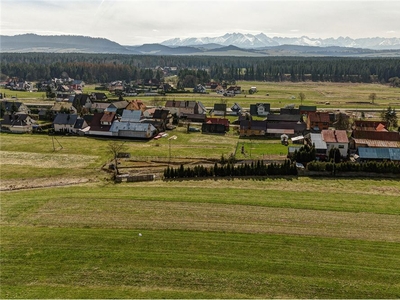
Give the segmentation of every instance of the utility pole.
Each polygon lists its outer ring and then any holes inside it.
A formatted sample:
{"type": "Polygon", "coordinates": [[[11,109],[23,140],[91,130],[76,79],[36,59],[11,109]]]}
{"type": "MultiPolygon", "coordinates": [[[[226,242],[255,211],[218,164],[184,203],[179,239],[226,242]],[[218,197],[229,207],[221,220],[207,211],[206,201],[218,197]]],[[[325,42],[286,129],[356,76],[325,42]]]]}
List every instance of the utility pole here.
{"type": "Polygon", "coordinates": [[[171,136],[169,139],[168,137],[169,145],[169,164],[168,162],[169,166],[171,162],[171,142],[172,140],[176,140],[178,138],[176,137],[178,136],[175,135],[171,136]]]}

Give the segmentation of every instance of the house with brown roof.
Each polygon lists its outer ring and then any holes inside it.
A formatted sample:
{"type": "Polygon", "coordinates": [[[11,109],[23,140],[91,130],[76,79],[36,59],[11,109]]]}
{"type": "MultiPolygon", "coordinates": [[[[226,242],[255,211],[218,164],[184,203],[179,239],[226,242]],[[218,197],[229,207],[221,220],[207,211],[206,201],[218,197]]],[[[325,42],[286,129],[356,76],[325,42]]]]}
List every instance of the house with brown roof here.
{"type": "Polygon", "coordinates": [[[332,148],[337,148],[340,152],[342,157],[348,157],[349,141],[346,130],[322,130],[321,132],[322,140],[326,143],[327,149],[327,156],[332,148]]]}
{"type": "Polygon", "coordinates": [[[329,113],[327,112],[322,112],[316,111],[318,112],[310,112],[308,113],[307,122],[307,129],[311,130],[318,131],[329,129],[330,120],[329,113]]]}
{"type": "Polygon", "coordinates": [[[235,94],[240,94],[241,92],[241,86],[231,86],[225,91],[230,92],[231,92],[235,94]]]}
{"type": "Polygon", "coordinates": [[[141,110],[143,112],[147,109],[146,105],[140,100],[133,100],[129,102],[125,109],[130,110],[141,110]]]}
{"type": "Polygon", "coordinates": [[[349,142],[350,142],[349,146],[351,150],[356,150],[360,147],[383,148],[400,148],[400,132],[379,131],[357,130],[353,130],[353,132],[349,142]]]}
{"type": "Polygon", "coordinates": [[[94,113],[91,123],[90,128],[86,133],[87,135],[104,136],[112,136],[112,132],[110,131],[111,125],[115,119],[117,117],[116,116],[115,112],[105,112],[103,113],[94,113]]]}
{"type": "Polygon", "coordinates": [[[206,118],[206,119],[204,123],[202,123],[202,132],[205,133],[224,133],[228,131],[229,131],[229,120],[224,118],[206,118]]]}
{"type": "Polygon", "coordinates": [[[61,112],[64,112],[69,111],[69,113],[74,114],[78,113],[77,112],[77,109],[74,107],[72,102],[55,102],[53,106],[50,109],[54,116],[55,115],[61,112]]]}
{"type": "Polygon", "coordinates": [[[103,125],[111,125],[115,118],[116,114],[115,112],[104,112],[103,115],[100,120],[100,124],[103,125]]]}
{"type": "Polygon", "coordinates": [[[171,114],[175,114],[179,116],[180,117],[184,115],[195,114],[204,114],[206,113],[206,109],[202,104],[201,102],[191,101],[186,101],[168,100],[167,102],[166,100],[165,108],[169,110],[171,114]]]}
{"type": "Polygon", "coordinates": [[[355,120],[353,125],[353,129],[359,131],[361,130],[366,131],[387,131],[387,123],[383,121],[362,120],[355,120]]]}

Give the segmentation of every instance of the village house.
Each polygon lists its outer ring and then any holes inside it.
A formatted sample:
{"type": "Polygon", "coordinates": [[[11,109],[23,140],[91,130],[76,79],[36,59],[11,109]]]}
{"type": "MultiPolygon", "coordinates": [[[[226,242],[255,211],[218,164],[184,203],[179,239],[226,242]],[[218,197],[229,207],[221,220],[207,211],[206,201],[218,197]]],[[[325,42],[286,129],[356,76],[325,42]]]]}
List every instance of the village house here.
{"type": "Polygon", "coordinates": [[[93,101],[91,102],[102,101],[106,101],[108,98],[106,94],[102,92],[94,92],[90,94],[90,99],[93,101]]]}
{"type": "Polygon", "coordinates": [[[336,148],[340,150],[341,157],[347,157],[348,155],[349,144],[349,140],[347,136],[347,131],[345,130],[322,130],[321,132],[322,140],[326,143],[327,149],[327,156],[332,148],[336,148]]]}
{"type": "Polygon", "coordinates": [[[239,104],[235,102],[231,108],[231,110],[234,114],[238,115],[242,112],[242,108],[239,104]]]}
{"type": "Polygon", "coordinates": [[[268,103],[258,103],[254,104],[250,104],[250,114],[253,116],[266,116],[270,114],[270,104],[268,103]]]}
{"type": "Polygon", "coordinates": [[[72,102],[73,107],[74,107],[79,114],[84,113],[84,114],[89,112],[92,106],[92,102],[89,95],[87,94],[76,94],[73,99],[72,102]]]}
{"type": "Polygon", "coordinates": [[[112,134],[112,136],[129,138],[142,139],[150,139],[156,134],[157,130],[152,124],[148,123],[144,123],[140,122],[142,113],[140,110],[127,110],[125,109],[122,114],[121,120],[115,120],[112,124],[110,131],[112,134]]]}
{"type": "Polygon", "coordinates": [[[123,100],[121,101],[117,101],[111,102],[105,111],[110,112],[114,112],[117,114],[121,115],[123,111],[127,106],[130,103],[127,101],[123,100]]]}
{"type": "Polygon", "coordinates": [[[147,109],[146,105],[140,100],[133,100],[129,102],[125,109],[128,110],[139,110],[143,112],[147,109]]]}
{"type": "Polygon", "coordinates": [[[114,112],[104,112],[102,115],[101,119],[100,117],[100,125],[105,126],[111,126],[113,122],[116,118],[116,113],[114,112]]]}
{"type": "Polygon", "coordinates": [[[29,108],[24,103],[15,101],[3,100],[0,102],[1,117],[6,114],[20,113],[29,114],[27,115],[31,114],[31,112],[29,108]]]}
{"type": "Polygon", "coordinates": [[[107,109],[110,105],[110,103],[106,102],[93,102],[91,106],[90,112],[93,113],[101,113],[107,110],[107,109]]]}
{"type": "Polygon", "coordinates": [[[267,127],[267,123],[266,121],[250,120],[241,120],[240,123],[240,137],[262,136],[266,136],[267,127]]]}
{"type": "Polygon", "coordinates": [[[236,94],[241,94],[241,86],[230,86],[226,91],[226,92],[236,94]]]}
{"type": "Polygon", "coordinates": [[[196,93],[200,93],[204,94],[207,93],[206,87],[202,86],[204,85],[199,84],[197,85],[195,85],[197,86],[193,88],[193,92],[196,93]]]}
{"type": "Polygon", "coordinates": [[[351,150],[356,151],[359,147],[382,148],[400,148],[400,132],[379,131],[357,130],[353,130],[352,134],[349,141],[349,146],[351,150]]]}
{"type": "Polygon", "coordinates": [[[73,80],[70,87],[74,90],[83,90],[84,86],[85,86],[85,82],[81,80],[73,80]]]}
{"type": "Polygon", "coordinates": [[[112,132],[110,132],[111,125],[114,121],[116,117],[116,113],[114,112],[100,112],[98,113],[94,113],[93,117],[91,121],[90,127],[85,133],[86,135],[103,136],[107,136],[111,137],[112,136],[112,132]]]}
{"type": "Polygon", "coordinates": [[[327,112],[309,112],[307,118],[307,129],[319,132],[323,130],[329,129],[330,120],[329,113],[327,112]]]}
{"type": "Polygon", "coordinates": [[[84,119],[79,117],[77,114],[72,114],[60,113],[55,116],[53,123],[54,132],[59,133],[72,133],[77,134],[79,130],[83,129],[88,126],[84,119]]]}
{"type": "Polygon", "coordinates": [[[151,109],[147,109],[147,110],[143,112],[143,117],[145,118],[140,121],[143,123],[149,123],[153,125],[156,128],[158,132],[161,132],[167,130],[169,125],[170,125],[172,118],[172,117],[168,110],[162,109],[153,108],[151,109]],[[152,111],[151,113],[149,112],[152,111]]]}
{"type": "Polygon", "coordinates": [[[227,107],[226,103],[214,103],[214,107],[212,111],[212,114],[216,116],[224,116],[226,115],[227,107]]]}
{"type": "Polygon", "coordinates": [[[316,157],[317,160],[325,160],[327,157],[327,145],[325,141],[323,140],[322,135],[321,133],[309,133],[304,136],[305,140],[309,146],[313,146],[315,147],[316,157]]]}
{"type": "Polygon", "coordinates": [[[267,123],[267,136],[279,136],[283,134],[292,137],[296,135],[304,135],[306,128],[306,124],[302,120],[302,115],[282,114],[269,114],[265,120],[267,123]]]}
{"type": "Polygon", "coordinates": [[[2,121],[0,121],[1,131],[16,133],[23,133],[32,132],[34,127],[37,127],[37,122],[33,119],[27,114],[21,113],[17,113],[13,114],[5,114],[2,121]]]}
{"type": "Polygon", "coordinates": [[[70,97],[75,95],[76,93],[75,91],[68,86],[66,85],[58,85],[56,91],[55,90],[56,97],[56,101],[69,101],[70,97]]]}
{"type": "Polygon", "coordinates": [[[203,104],[201,102],[191,101],[184,101],[168,100],[167,102],[166,100],[165,108],[169,110],[171,114],[175,114],[179,117],[190,114],[205,114],[207,111],[203,104]]]}
{"type": "Polygon", "coordinates": [[[55,102],[53,106],[50,109],[51,113],[52,111],[53,116],[61,112],[67,112],[67,111],[71,114],[77,114],[77,110],[73,105],[73,103],[69,102],[55,102]]]}
{"type": "Polygon", "coordinates": [[[202,133],[222,133],[222,134],[228,131],[229,131],[229,121],[228,119],[220,118],[206,118],[205,122],[203,123],[202,124],[202,130],[201,128],[202,133]]]}
{"type": "Polygon", "coordinates": [[[355,120],[353,124],[352,129],[358,131],[388,131],[387,128],[387,123],[383,121],[360,120],[359,120],[355,120]]]}

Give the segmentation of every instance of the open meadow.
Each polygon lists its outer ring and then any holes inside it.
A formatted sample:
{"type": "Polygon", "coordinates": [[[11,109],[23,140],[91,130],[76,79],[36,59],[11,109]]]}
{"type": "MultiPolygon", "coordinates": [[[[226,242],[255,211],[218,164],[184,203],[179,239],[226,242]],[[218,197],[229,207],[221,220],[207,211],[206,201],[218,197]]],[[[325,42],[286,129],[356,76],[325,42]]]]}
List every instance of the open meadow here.
{"type": "MultiPolygon", "coordinates": [[[[108,140],[73,136],[15,135],[1,133],[1,210],[0,214],[1,236],[1,283],[0,298],[302,298],[400,298],[400,183],[398,179],[357,179],[286,177],[162,181],[114,184],[106,170],[111,158],[108,140]]],[[[229,156],[244,142],[233,132],[223,137],[186,132],[179,128],[171,134],[178,136],[176,140],[161,139],[144,142],[126,141],[124,145],[133,158],[121,160],[122,171],[133,159],[143,164],[142,170],[157,159],[161,165],[210,161],[229,156]]],[[[272,140],[244,140],[248,158],[284,159],[286,147],[272,140]]]]}

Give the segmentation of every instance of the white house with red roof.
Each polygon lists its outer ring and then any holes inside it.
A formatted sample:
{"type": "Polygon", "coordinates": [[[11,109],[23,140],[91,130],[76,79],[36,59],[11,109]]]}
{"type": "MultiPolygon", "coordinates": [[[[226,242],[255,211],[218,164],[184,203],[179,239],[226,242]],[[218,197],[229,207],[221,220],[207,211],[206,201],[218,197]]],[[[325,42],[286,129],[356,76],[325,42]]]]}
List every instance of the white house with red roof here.
{"type": "Polygon", "coordinates": [[[342,157],[347,157],[348,153],[349,143],[349,141],[346,130],[322,130],[321,132],[322,140],[326,143],[327,147],[327,156],[329,153],[330,149],[334,148],[338,148],[340,151],[342,157]]]}

